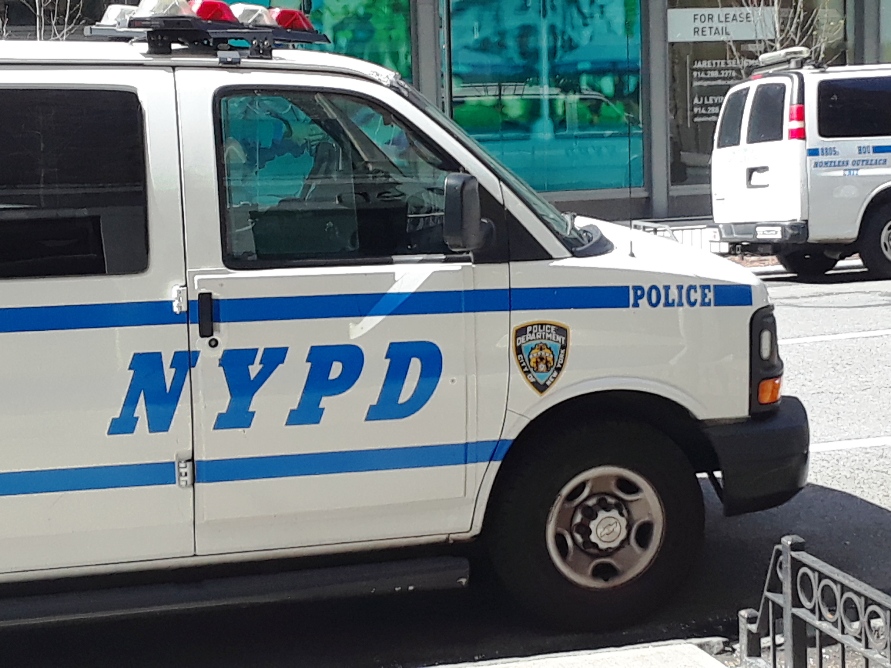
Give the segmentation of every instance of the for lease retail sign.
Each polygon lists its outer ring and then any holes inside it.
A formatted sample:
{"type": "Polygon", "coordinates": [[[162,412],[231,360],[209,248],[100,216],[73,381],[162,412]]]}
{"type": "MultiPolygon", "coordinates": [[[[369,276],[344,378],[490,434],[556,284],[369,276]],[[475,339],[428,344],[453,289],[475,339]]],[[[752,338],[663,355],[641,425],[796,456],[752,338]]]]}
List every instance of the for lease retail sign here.
{"type": "Polygon", "coordinates": [[[668,9],[668,36],[670,42],[744,41],[772,38],[775,34],[776,7],[765,7],[763,8],[724,8],[668,9]]]}

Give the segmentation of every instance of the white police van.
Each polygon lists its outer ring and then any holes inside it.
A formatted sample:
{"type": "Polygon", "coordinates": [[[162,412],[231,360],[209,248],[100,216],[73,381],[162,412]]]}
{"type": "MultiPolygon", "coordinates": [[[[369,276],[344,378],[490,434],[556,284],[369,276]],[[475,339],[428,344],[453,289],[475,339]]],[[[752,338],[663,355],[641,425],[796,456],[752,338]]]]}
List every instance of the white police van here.
{"type": "Polygon", "coordinates": [[[806,411],[795,397],[779,398],[783,369],[766,288],[751,272],[718,257],[608,223],[560,214],[390,71],[355,59],[272,45],[321,39],[301,17],[236,5],[239,16],[254,13],[266,24],[240,25],[221,2],[203,1],[197,18],[175,1],[159,17],[144,9],[90,32],[135,43],[0,43],[0,339],[6,391],[0,409],[0,580],[16,584],[15,597],[0,604],[0,624],[357,592],[462,585],[467,577],[467,544],[479,539],[503,586],[530,611],[566,627],[631,623],[656,608],[694,564],[703,531],[703,497],[697,471],[710,477],[728,516],[773,507],[793,497],[806,483],[809,438],[806,411]],[[324,577],[296,557],[359,554],[324,577]],[[300,29],[274,28],[274,17],[300,29]]]}
{"type": "Polygon", "coordinates": [[[774,254],[789,271],[803,275],[820,275],[833,268],[840,259],[859,253],[869,272],[878,278],[891,278],[891,118],[886,111],[891,101],[891,67],[884,65],[828,67],[810,61],[808,48],[798,47],[761,55],[759,65],[749,80],[731,88],[723,101],[712,156],[712,212],[723,240],[746,252],[774,254]]]}

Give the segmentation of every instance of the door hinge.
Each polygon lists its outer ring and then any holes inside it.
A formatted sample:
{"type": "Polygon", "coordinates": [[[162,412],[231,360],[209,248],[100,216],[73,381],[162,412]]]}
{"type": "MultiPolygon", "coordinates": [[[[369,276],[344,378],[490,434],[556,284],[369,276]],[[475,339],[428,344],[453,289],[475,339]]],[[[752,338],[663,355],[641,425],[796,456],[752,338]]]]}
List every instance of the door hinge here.
{"type": "Polygon", "coordinates": [[[193,460],[177,460],[177,483],[179,487],[185,488],[193,486],[194,480],[194,465],[193,460]]]}
{"type": "Polygon", "coordinates": [[[181,314],[186,312],[188,308],[187,289],[185,285],[178,285],[173,288],[172,295],[172,306],[174,314],[181,314]]]}

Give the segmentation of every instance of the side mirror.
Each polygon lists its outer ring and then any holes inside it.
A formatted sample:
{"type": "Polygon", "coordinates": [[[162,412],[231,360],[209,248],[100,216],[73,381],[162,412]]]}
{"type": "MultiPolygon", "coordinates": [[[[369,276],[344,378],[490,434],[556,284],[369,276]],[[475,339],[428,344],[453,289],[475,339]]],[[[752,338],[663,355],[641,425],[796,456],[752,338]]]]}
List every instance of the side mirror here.
{"type": "Polygon", "coordinates": [[[482,220],[478,180],[471,175],[460,173],[451,173],[446,176],[444,188],[445,193],[443,233],[445,244],[452,250],[458,252],[471,252],[481,249],[487,242],[491,229],[491,223],[482,220]]]}

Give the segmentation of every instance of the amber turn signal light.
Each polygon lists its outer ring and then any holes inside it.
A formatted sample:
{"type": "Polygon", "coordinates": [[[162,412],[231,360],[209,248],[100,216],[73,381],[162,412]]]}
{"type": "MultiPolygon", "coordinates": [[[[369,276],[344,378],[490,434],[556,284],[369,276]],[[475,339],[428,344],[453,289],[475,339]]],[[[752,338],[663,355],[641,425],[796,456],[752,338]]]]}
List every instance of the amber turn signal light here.
{"type": "Polygon", "coordinates": [[[762,405],[767,405],[777,403],[780,399],[781,395],[782,377],[761,380],[758,389],[758,402],[762,405]]]}

